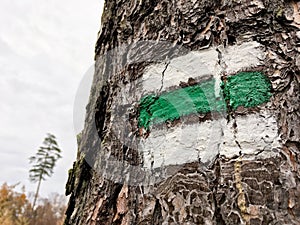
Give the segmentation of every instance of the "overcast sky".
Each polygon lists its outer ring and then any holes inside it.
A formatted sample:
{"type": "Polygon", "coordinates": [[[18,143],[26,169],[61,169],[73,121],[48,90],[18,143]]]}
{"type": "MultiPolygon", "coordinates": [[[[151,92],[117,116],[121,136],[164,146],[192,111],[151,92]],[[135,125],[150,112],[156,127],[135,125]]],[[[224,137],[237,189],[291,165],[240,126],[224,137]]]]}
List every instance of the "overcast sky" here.
{"type": "Polygon", "coordinates": [[[41,185],[41,195],[45,197],[52,192],[57,192],[63,194],[67,177],[67,172],[75,159],[77,149],[76,142],[76,136],[73,124],[73,107],[77,90],[84,75],[94,62],[94,47],[99,29],[103,4],[103,0],[49,0],[45,1],[37,0],[1,0],[0,7],[0,76],[0,144],[1,148],[0,155],[0,184],[7,181],[10,185],[19,182],[26,186],[26,191],[35,191],[36,185],[30,184],[28,177],[29,163],[28,158],[33,155],[41,144],[45,136],[49,132],[57,136],[58,143],[63,151],[62,158],[58,162],[52,177],[41,185]]]}

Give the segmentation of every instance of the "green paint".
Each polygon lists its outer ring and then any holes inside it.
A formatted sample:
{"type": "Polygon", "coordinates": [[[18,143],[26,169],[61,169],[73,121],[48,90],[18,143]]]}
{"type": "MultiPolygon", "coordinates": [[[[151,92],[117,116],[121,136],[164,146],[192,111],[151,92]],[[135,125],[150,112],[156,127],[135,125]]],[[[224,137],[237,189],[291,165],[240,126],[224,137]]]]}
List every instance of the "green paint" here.
{"type": "MultiPolygon", "coordinates": [[[[216,98],[215,93],[215,80],[212,79],[193,86],[178,89],[163,93],[159,96],[154,95],[154,94],[143,97],[140,102],[139,107],[139,126],[148,129],[150,125],[178,119],[182,116],[189,115],[195,113],[199,113],[206,114],[204,113],[226,111],[226,104],[223,98],[216,98]]],[[[239,106],[252,107],[268,101],[271,96],[271,87],[270,83],[262,73],[256,72],[241,72],[234,76],[229,77],[226,83],[222,85],[224,92],[225,100],[228,100],[230,107],[235,109],[239,106]]]]}
{"type": "Polygon", "coordinates": [[[140,104],[139,126],[147,128],[152,124],[160,123],[168,120],[172,121],[181,117],[194,113],[201,113],[205,114],[211,111],[223,111],[227,109],[222,99],[216,100],[214,92],[214,88],[215,80],[210,80],[202,83],[184,88],[179,89],[164,93],[159,96],[149,95],[141,99],[140,104]]]}
{"type": "Polygon", "coordinates": [[[229,76],[224,87],[224,92],[225,100],[229,101],[230,107],[234,110],[239,106],[249,107],[253,107],[261,104],[270,100],[271,94],[271,84],[267,77],[260,72],[241,72],[233,76],[229,76]]]}

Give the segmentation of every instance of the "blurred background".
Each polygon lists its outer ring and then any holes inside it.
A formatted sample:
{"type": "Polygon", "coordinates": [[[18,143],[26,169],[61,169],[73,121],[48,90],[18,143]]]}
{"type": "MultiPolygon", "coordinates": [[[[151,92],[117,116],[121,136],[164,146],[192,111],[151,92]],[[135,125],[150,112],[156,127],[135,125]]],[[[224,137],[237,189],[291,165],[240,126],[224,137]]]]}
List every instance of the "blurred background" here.
{"type": "Polygon", "coordinates": [[[1,21],[0,32],[0,142],[1,149],[0,154],[0,168],[1,172],[0,179],[0,219],[3,212],[1,201],[10,198],[12,202],[17,201],[16,205],[26,202],[31,203],[38,183],[29,182],[29,171],[31,167],[29,163],[29,157],[35,154],[42,143],[47,133],[51,133],[56,136],[58,145],[62,151],[62,158],[57,161],[53,175],[41,183],[38,205],[45,207],[49,202],[54,208],[55,202],[64,202],[58,204],[62,205],[68,200],[63,198],[69,169],[76,158],[77,147],[76,142],[76,135],[83,126],[82,122],[90,84],[85,82],[84,95],[79,101],[78,88],[88,72],[91,77],[94,60],[94,49],[99,29],[104,0],[50,0],[46,1],[34,0],[1,0],[0,7],[0,17],[1,21]],[[74,103],[77,97],[76,108],[82,112],[77,112],[75,127],[73,119],[74,103]]]}

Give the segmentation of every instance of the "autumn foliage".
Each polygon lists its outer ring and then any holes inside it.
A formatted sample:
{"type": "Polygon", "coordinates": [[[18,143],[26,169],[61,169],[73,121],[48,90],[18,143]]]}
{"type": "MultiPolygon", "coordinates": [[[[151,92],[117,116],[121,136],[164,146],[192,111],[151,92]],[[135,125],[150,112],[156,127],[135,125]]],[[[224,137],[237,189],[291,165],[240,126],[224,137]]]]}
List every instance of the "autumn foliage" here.
{"type": "Polygon", "coordinates": [[[12,185],[10,186],[5,183],[0,187],[0,224],[3,225],[59,225],[63,224],[65,207],[65,201],[64,197],[57,194],[53,194],[48,198],[39,200],[39,203],[35,209],[35,210],[32,209],[32,205],[29,200],[25,193],[24,188],[21,193],[15,190],[17,185],[12,185]]]}

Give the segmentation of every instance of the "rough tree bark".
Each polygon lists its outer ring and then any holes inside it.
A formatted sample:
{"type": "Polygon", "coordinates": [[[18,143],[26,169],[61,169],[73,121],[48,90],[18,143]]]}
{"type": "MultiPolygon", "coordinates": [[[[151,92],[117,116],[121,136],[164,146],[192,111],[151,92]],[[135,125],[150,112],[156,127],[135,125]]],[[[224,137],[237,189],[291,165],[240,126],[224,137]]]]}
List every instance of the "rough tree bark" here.
{"type": "Polygon", "coordinates": [[[80,134],[78,158],[70,172],[66,190],[67,195],[71,194],[64,224],[229,224],[300,224],[300,115],[299,111],[300,21],[300,2],[283,0],[201,0],[197,1],[139,0],[106,0],[102,21],[102,26],[96,46],[95,73],[88,106],[84,131],[80,134]],[[181,108],[182,100],[177,103],[170,100],[172,96],[179,96],[183,89],[193,101],[194,112],[186,113],[188,106],[181,108]],[[209,103],[209,109],[195,100],[191,93],[197,93],[196,86],[201,84],[209,103]],[[160,109],[170,109],[175,106],[175,117],[172,112],[162,113],[160,109]],[[210,90],[209,81],[214,82],[214,91],[210,90]],[[169,106],[164,106],[161,99],[167,99],[169,106]],[[255,77],[260,77],[256,84],[255,77]]]}

